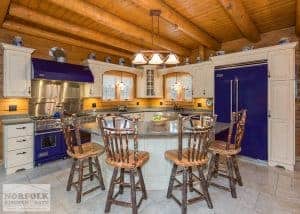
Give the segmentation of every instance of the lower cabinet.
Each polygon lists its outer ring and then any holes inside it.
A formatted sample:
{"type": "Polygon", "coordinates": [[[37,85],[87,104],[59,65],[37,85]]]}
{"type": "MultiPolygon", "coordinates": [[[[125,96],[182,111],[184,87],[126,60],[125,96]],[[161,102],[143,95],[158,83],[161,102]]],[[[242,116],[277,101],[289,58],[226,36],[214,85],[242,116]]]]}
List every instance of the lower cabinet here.
{"type": "Polygon", "coordinates": [[[33,129],[33,123],[24,123],[26,124],[8,125],[3,125],[4,133],[3,137],[4,147],[4,160],[6,172],[7,174],[11,174],[16,172],[20,170],[29,169],[33,168],[33,129]]]}

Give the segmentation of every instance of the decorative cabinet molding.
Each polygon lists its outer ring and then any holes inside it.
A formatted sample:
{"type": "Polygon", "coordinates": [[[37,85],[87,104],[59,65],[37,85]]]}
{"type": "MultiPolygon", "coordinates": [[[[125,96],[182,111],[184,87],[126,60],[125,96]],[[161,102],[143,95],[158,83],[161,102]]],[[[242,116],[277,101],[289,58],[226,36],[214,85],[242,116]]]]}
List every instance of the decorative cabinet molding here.
{"type": "Polygon", "coordinates": [[[3,50],[3,94],[2,92],[3,97],[21,97],[30,98],[31,96],[31,55],[34,50],[29,48],[15,46],[10,44],[0,43],[3,50]]]}

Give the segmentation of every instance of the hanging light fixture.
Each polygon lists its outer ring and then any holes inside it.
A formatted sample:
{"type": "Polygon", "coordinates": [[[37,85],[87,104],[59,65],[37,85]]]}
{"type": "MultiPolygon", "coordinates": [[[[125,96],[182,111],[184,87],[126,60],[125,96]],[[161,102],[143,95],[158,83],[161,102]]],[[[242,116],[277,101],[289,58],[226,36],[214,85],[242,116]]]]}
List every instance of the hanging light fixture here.
{"type": "Polygon", "coordinates": [[[178,80],[178,75],[176,71],[176,78],[175,82],[172,87],[173,89],[177,91],[177,92],[183,88],[183,86],[181,82],[179,81],[178,80]]]}
{"type": "Polygon", "coordinates": [[[123,75],[122,76],[123,72],[121,72],[121,80],[116,82],[116,86],[121,90],[119,91],[123,91],[125,89],[126,85],[123,81],[123,77],[122,79],[123,75]]]}
{"type": "Polygon", "coordinates": [[[152,21],[152,50],[143,50],[135,54],[131,64],[140,65],[148,64],[153,65],[160,65],[164,64],[173,65],[179,64],[179,60],[178,56],[174,53],[169,52],[171,51],[161,50],[154,50],[154,34],[155,36],[154,27],[154,17],[157,17],[157,37],[159,40],[159,24],[161,11],[159,10],[150,10],[150,14],[152,21]],[[147,54],[147,53],[151,55],[149,59],[144,55],[147,54]],[[163,54],[167,54],[166,58],[163,54]]]}

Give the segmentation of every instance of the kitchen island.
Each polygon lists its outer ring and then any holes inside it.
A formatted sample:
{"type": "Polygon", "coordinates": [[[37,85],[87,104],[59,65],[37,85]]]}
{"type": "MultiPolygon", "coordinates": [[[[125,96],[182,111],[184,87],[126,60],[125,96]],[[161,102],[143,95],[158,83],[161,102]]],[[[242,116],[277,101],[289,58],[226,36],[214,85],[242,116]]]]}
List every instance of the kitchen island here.
{"type": "MultiPolygon", "coordinates": [[[[150,153],[150,159],[143,168],[143,173],[145,181],[146,187],[149,190],[156,190],[167,189],[171,171],[172,165],[169,161],[165,159],[164,155],[165,151],[173,149],[177,149],[178,144],[177,131],[177,120],[166,121],[164,125],[156,125],[151,121],[146,120],[138,122],[138,148],[140,152],[142,150],[150,153]]],[[[86,132],[91,133],[92,141],[103,145],[103,143],[97,123],[93,122],[83,124],[81,129],[86,132]]],[[[101,163],[105,184],[107,186],[108,186],[111,176],[113,168],[109,166],[105,163],[105,154],[101,158],[101,163]]],[[[216,134],[228,129],[229,124],[225,123],[217,123],[215,129],[216,134]]],[[[130,146],[134,147],[132,144],[130,146]]]]}

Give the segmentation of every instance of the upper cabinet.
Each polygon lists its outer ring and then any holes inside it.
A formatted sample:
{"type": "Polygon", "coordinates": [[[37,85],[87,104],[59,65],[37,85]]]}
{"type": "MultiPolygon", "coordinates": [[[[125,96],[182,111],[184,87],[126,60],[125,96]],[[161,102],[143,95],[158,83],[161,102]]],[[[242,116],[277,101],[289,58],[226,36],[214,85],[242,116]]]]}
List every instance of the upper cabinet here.
{"type": "Polygon", "coordinates": [[[193,79],[193,97],[196,98],[212,98],[214,95],[214,69],[211,63],[209,62],[203,62],[205,63],[200,63],[193,67],[192,73],[193,79]]]}
{"type": "Polygon", "coordinates": [[[34,49],[27,48],[1,43],[1,46],[3,50],[3,72],[1,72],[3,75],[3,84],[2,93],[3,97],[21,97],[30,98],[31,96],[31,55],[34,49]]]}
{"type": "Polygon", "coordinates": [[[284,49],[282,50],[274,51],[269,53],[268,59],[269,63],[269,73],[271,80],[291,80],[295,79],[295,53],[294,49],[284,49]]]}
{"type": "Polygon", "coordinates": [[[101,65],[92,62],[92,60],[88,60],[89,62],[88,64],[94,77],[94,83],[88,83],[84,85],[83,97],[90,98],[98,98],[102,97],[102,78],[101,65]]]}
{"type": "Polygon", "coordinates": [[[163,96],[163,77],[160,73],[156,68],[156,66],[143,66],[143,69],[138,72],[137,77],[137,83],[136,92],[137,98],[162,98],[163,96]]]}

